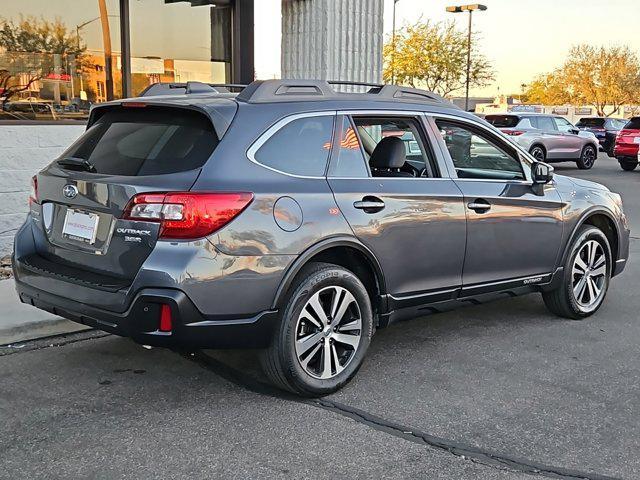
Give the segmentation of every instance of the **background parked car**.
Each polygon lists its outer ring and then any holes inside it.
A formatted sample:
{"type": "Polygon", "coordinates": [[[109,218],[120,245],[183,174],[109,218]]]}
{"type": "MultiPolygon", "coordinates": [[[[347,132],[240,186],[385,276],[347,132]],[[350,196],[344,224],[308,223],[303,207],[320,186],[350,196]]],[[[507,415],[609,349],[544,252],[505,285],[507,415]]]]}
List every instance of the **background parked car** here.
{"type": "Polygon", "coordinates": [[[600,144],[601,150],[607,153],[610,157],[614,157],[613,149],[615,144],[615,140],[618,133],[625,125],[628,122],[624,119],[600,117],[586,117],[579,120],[576,125],[580,130],[591,132],[596,136],[600,144]]]}
{"type": "Polygon", "coordinates": [[[546,162],[557,162],[574,161],[580,169],[591,169],[597,157],[599,146],[598,140],[593,133],[580,130],[563,117],[551,115],[526,113],[527,114],[495,114],[486,116],[484,119],[511,137],[513,141],[529,151],[536,160],[546,162]]]}
{"type": "Polygon", "coordinates": [[[638,156],[640,141],[640,117],[633,117],[617,135],[614,150],[614,154],[623,170],[630,171],[634,170],[638,164],[638,156]]]}

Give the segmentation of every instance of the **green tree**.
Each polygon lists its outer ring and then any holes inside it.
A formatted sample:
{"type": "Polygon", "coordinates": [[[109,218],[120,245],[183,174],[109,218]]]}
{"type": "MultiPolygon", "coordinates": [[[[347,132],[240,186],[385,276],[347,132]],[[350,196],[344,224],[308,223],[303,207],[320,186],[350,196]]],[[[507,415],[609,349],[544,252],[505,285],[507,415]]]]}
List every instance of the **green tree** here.
{"type": "Polygon", "coordinates": [[[80,68],[85,47],[79,45],[75,32],[69,30],[58,17],[52,21],[32,16],[21,17],[19,21],[0,17],[0,103],[4,105],[10,98],[20,92],[28,90],[38,81],[44,77],[59,70],[67,68],[67,61],[71,58],[76,69],[80,68]]]}
{"type": "MultiPolygon", "coordinates": [[[[392,37],[383,47],[384,64],[383,77],[386,82],[394,81],[399,84],[425,88],[445,96],[449,95],[464,88],[466,80],[467,52],[468,41],[467,34],[456,29],[452,22],[436,23],[419,21],[412,25],[405,26],[396,33],[395,42],[392,37]]],[[[482,87],[488,85],[494,78],[492,66],[486,57],[479,52],[477,36],[473,34],[472,39],[470,82],[471,87],[482,87]]]]}

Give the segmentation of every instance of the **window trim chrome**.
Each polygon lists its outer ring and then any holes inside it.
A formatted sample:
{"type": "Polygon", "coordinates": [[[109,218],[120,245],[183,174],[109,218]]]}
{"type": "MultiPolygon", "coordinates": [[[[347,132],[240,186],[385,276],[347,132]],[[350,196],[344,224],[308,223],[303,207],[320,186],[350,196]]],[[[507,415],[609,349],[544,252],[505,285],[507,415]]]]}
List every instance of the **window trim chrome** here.
{"type": "MultiPolygon", "coordinates": [[[[323,175],[315,176],[301,175],[287,172],[271,167],[260,162],[255,158],[255,154],[266,142],[285,126],[294,121],[305,118],[319,117],[323,116],[332,118],[334,122],[334,130],[335,128],[335,120],[337,115],[337,111],[333,110],[308,112],[294,114],[283,117],[272,125],[257,138],[246,151],[246,156],[251,162],[261,167],[283,175],[296,178],[313,179],[326,179],[326,170],[330,156],[330,151],[327,155],[327,161],[323,175]]],[[[333,134],[330,141],[333,142],[333,134]]]]}

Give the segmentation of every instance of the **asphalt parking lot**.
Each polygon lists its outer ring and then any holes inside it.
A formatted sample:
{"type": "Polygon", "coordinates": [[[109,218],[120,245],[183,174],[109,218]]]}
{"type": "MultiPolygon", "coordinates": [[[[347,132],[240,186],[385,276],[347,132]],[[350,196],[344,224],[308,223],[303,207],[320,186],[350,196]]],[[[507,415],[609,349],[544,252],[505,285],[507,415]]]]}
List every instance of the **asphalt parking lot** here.
{"type": "MultiPolygon", "coordinates": [[[[265,387],[254,353],[209,351],[183,354],[160,349],[148,350],[125,339],[94,332],[28,344],[20,349],[0,349],[0,478],[386,478],[511,479],[541,476],[557,478],[640,478],[640,348],[640,299],[634,290],[640,277],[640,265],[632,259],[640,254],[640,236],[631,241],[631,261],[623,274],[613,280],[606,303],[593,318],[580,322],[558,319],[547,312],[538,294],[507,299],[405,322],[377,332],[366,362],[354,381],[340,392],[321,400],[297,400],[265,387]]],[[[569,164],[556,166],[556,172],[598,181],[621,193],[634,235],[640,228],[640,172],[623,172],[615,161],[602,155],[593,170],[584,172],[569,164]]]]}

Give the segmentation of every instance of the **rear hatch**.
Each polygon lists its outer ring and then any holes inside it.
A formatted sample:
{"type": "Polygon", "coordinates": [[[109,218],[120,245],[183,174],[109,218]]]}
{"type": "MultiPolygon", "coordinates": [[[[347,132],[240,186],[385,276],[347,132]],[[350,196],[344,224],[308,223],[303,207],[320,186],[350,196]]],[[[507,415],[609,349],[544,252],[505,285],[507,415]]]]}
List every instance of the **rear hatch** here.
{"type": "Polygon", "coordinates": [[[37,258],[30,261],[43,263],[40,268],[47,271],[47,262],[58,265],[72,277],[74,268],[86,272],[90,276],[102,275],[113,280],[103,282],[118,287],[133,279],[158,239],[159,225],[155,223],[122,219],[131,198],[142,192],[188,191],[196,180],[202,167],[211,156],[219,141],[207,114],[184,108],[147,106],[135,104],[136,108],[119,106],[100,109],[98,114],[93,116],[88,130],[55,161],[37,176],[37,202],[41,207],[42,221],[38,225],[40,235],[36,234],[37,258]]]}
{"type": "Polygon", "coordinates": [[[616,144],[632,146],[636,148],[640,143],[640,117],[632,118],[618,134],[616,140],[616,144]]]}
{"type": "MultiPolygon", "coordinates": [[[[486,121],[506,134],[512,136],[519,136],[526,132],[522,128],[518,128],[521,121],[521,116],[516,115],[492,114],[484,116],[486,121]]],[[[528,128],[532,128],[530,124],[527,124],[528,128]]]]}

